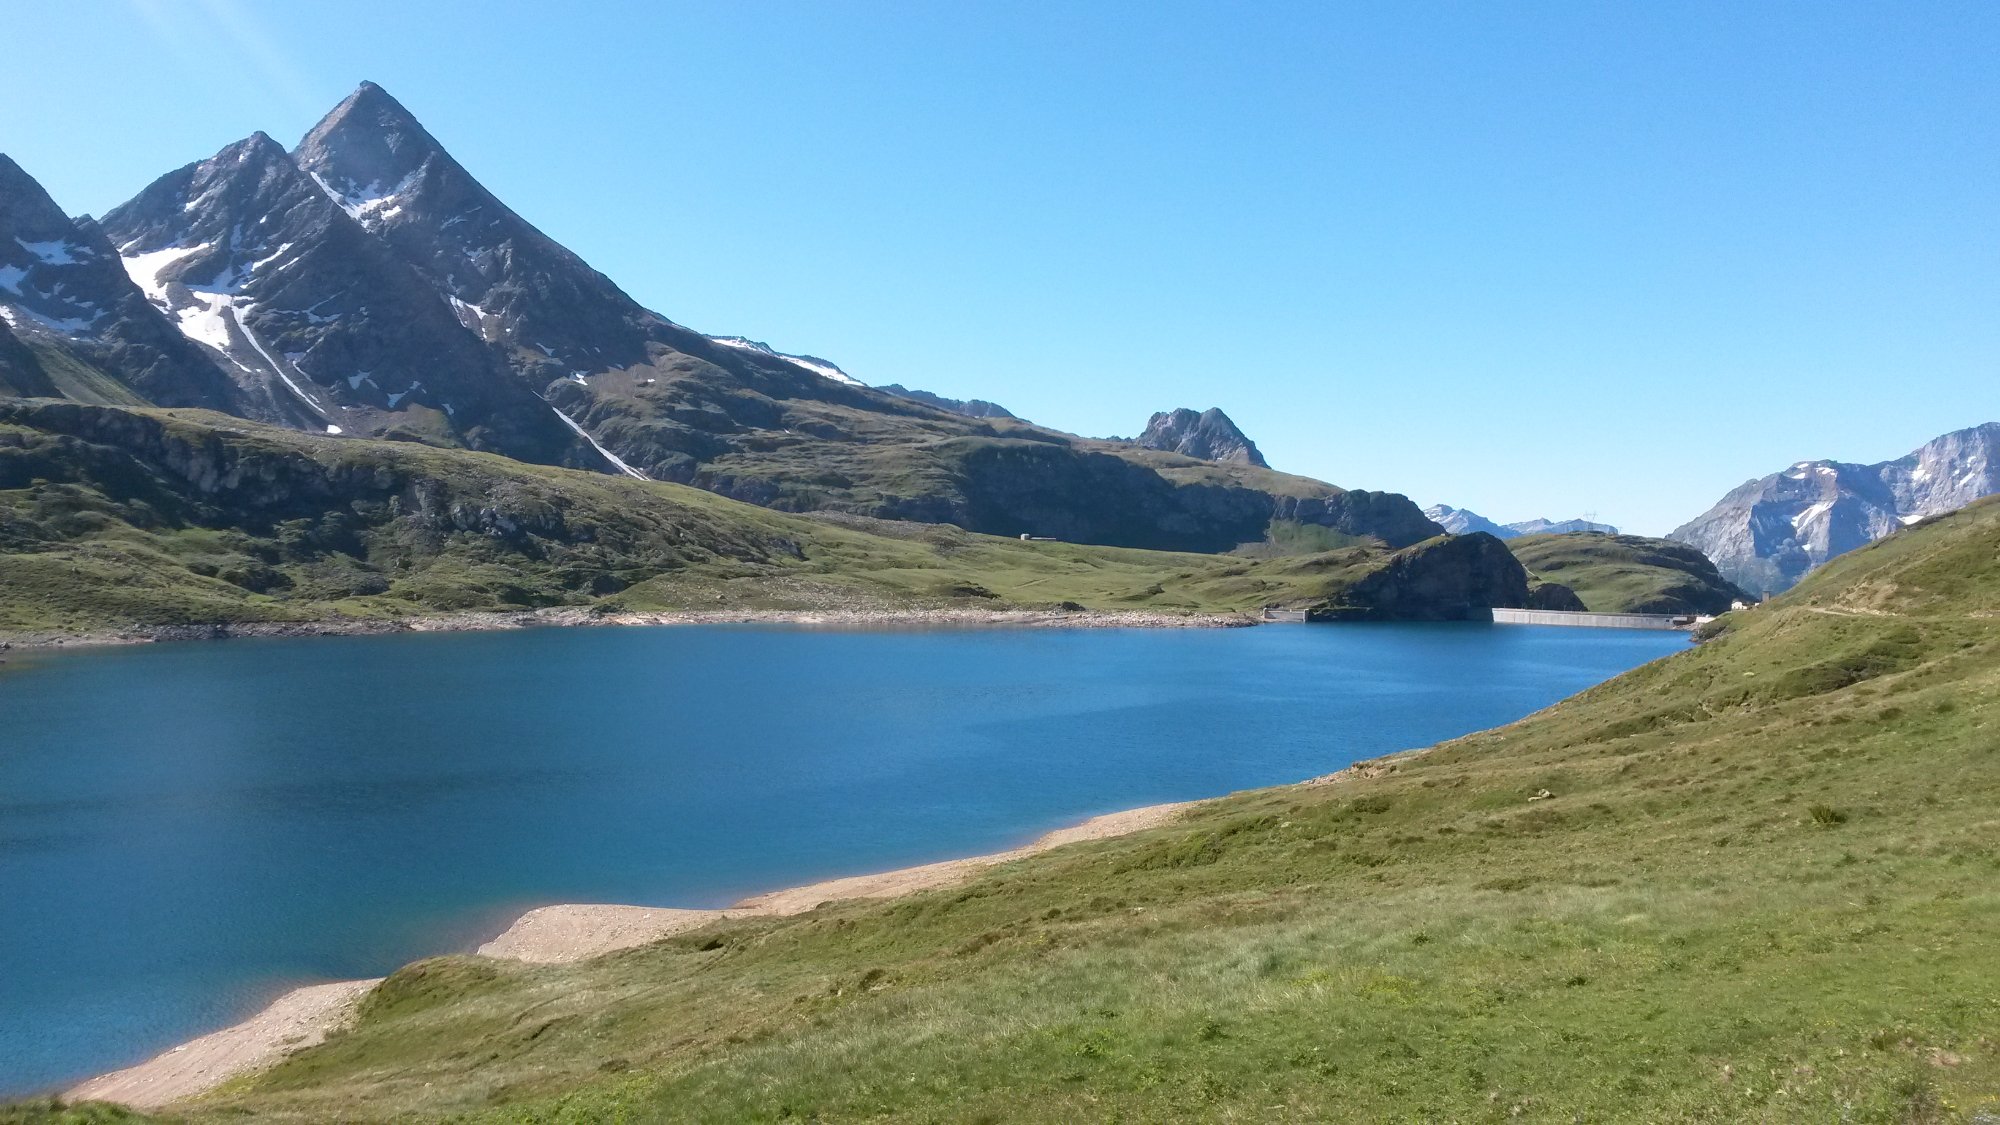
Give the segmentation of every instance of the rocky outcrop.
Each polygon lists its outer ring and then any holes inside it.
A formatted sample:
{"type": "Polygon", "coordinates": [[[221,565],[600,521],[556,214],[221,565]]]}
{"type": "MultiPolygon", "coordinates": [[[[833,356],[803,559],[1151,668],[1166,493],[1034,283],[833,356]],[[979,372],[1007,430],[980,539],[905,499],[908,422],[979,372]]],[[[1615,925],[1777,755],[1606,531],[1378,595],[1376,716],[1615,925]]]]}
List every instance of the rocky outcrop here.
{"type": "Polygon", "coordinates": [[[1154,414],[1136,444],[1145,448],[1177,453],[1203,460],[1266,467],[1267,463],[1256,447],[1218,407],[1198,413],[1185,407],[1169,411],[1154,414]]]}
{"type": "Polygon", "coordinates": [[[1729,493],[1709,511],[1670,533],[1670,538],[1690,544],[1714,560],[1724,577],[1762,597],[1784,591],[1823,562],[1928,517],[1951,511],[2000,490],[2000,423],[1989,423],[1941,436],[1898,460],[1868,465],[1821,460],[1800,462],[1779,473],[1748,482],[1729,493]]]}
{"type": "Polygon", "coordinates": [[[1529,601],[1528,574],[1501,540],[1482,532],[1468,535],[1437,538],[1397,552],[1387,562],[1307,609],[1309,621],[1456,621],[1489,619],[1493,607],[1524,608],[1529,601]]]}

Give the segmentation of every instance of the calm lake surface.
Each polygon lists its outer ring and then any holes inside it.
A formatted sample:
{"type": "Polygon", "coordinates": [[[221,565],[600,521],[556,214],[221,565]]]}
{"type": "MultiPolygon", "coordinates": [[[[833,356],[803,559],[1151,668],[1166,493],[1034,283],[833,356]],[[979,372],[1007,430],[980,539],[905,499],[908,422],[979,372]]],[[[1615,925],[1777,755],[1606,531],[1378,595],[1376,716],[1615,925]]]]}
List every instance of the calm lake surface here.
{"type": "Polygon", "coordinates": [[[757,891],[1005,848],[1095,813],[1303,779],[1359,760],[1504,723],[1686,644],[1682,634],[1476,625],[1185,630],[957,630],[862,632],[756,627],[627,628],[186,643],[19,657],[0,677],[0,1095],[29,1093],[129,1063],[237,1019],[298,983],[379,975],[422,955],[471,949],[528,908],[557,901],[717,907],[757,891]]]}

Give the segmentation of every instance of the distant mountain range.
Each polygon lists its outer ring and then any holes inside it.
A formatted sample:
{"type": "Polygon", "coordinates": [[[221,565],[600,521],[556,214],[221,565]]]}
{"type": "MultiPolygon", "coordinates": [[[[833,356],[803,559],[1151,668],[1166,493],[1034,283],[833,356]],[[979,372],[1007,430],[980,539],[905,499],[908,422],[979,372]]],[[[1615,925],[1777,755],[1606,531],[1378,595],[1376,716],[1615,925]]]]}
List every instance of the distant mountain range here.
{"type": "Polygon", "coordinates": [[[1581,532],[1617,534],[1618,529],[1610,525],[1579,519],[1560,521],[1536,519],[1500,525],[1472,511],[1439,504],[1424,508],[1424,514],[1452,534],[1483,532],[1505,539],[1529,535],[1562,534],[1581,532]]]}
{"type": "Polygon", "coordinates": [[[162,177],[98,222],[67,216],[21,168],[0,157],[0,394],[133,406],[201,407],[301,430],[484,450],[526,461],[684,483],[784,511],[826,510],[1123,546],[1215,552],[1269,539],[1274,525],[1311,525],[1401,548],[1440,533],[1407,498],[1276,473],[1222,412],[1171,411],[1138,442],[1094,440],[1027,423],[990,403],[866,385],[830,361],[737,336],[703,335],[648,309],[498,200],[382,87],[364,82],[289,151],[261,132],[162,177]]]}
{"type": "Polygon", "coordinates": [[[1900,459],[1867,465],[1824,460],[1803,461],[1732,490],[1709,511],[1670,533],[1670,538],[1693,545],[1713,559],[1725,577],[1753,593],[1766,596],[1786,590],[1812,569],[1832,558],[1926,518],[1950,512],[2000,490],[2000,423],[1988,423],[1943,435],[1900,459]]]}

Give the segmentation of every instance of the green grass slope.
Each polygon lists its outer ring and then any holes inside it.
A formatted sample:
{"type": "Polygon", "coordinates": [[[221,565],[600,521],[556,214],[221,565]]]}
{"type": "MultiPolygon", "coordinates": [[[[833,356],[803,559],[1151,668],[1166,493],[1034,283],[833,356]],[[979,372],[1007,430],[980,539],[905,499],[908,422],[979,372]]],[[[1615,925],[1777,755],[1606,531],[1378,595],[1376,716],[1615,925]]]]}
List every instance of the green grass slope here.
{"type": "Polygon", "coordinates": [[[1077,606],[1102,610],[1247,612],[1269,603],[1368,605],[1385,594],[1377,571],[1415,559],[1431,579],[1459,564],[1425,544],[1397,554],[1370,545],[1268,560],[1020,541],[956,529],[855,517],[786,515],[689,487],[537,466],[464,451],[300,433],[212,414],[15,400],[0,402],[0,634],[48,633],[566,606],[604,611],[1077,606]]]}
{"type": "Polygon", "coordinates": [[[1732,602],[1750,597],[1721,576],[1712,562],[1697,549],[1671,540],[1599,533],[1569,533],[1519,537],[1507,542],[1510,549],[1536,578],[1570,587],[1591,612],[1720,614],[1729,611],[1732,602]]]}
{"type": "Polygon", "coordinates": [[[1175,826],[1010,863],[965,886],[888,902],[835,904],[791,919],[740,920],[578,965],[535,968],[462,956],[406,967],[369,998],[355,1028],[186,1110],[187,1120],[562,1122],[609,1121],[1990,1121],[2000,1110],[2000,500],[1989,501],[1851,554],[1769,606],[1727,616],[1713,638],[1507,727],[1358,767],[1321,784],[1261,791],[1214,802],[1175,826]]]}

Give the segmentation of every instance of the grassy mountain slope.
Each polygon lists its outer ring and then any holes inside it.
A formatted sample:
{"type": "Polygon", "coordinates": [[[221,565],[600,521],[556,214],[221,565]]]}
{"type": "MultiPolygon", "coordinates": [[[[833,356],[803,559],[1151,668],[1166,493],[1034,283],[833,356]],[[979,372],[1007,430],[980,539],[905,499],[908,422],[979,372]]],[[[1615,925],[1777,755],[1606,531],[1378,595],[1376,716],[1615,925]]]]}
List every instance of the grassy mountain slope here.
{"type": "Polygon", "coordinates": [[[1415,505],[1400,495],[1352,490],[1255,466],[1212,463],[1121,442],[1090,440],[1010,418],[972,418],[868,388],[838,384],[783,363],[690,339],[681,342],[692,351],[597,375],[585,383],[560,378],[546,388],[551,401],[576,417],[623,458],[654,475],[784,511],[834,510],[891,519],[946,523],[999,535],[1027,533],[1074,541],[1167,550],[1220,552],[1265,539],[1273,520],[1297,520],[1403,548],[1440,533],[1415,505]]]}
{"type": "Polygon", "coordinates": [[[1568,586],[1591,612],[1720,614],[1728,611],[1733,601],[1750,597],[1721,576],[1713,563],[1697,549],[1678,542],[1628,535],[1583,532],[1518,537],[1507,545],[1536,578],[1568,586]]]}
{"type": "Polygon", "coordinates": [[[1093,609],[1240,612],[1271,603],[1336,603],[1363,611],[1388,594],[1406,614],[1409,593],[1374,576],[1389,565],[1450,577],[1452,552],[1421,544],[1397,554],[1370,545],[1270,561],[1022,541],[932,526],[851,517],[785,515],[688,487],[536,466],[464,451],[300,433],[195,411],[157,411],[17,400],[0,403],[0,634],[252,621],[289,621],[564,605],[605,610],[756,609],[1078,605],[1093,609]]]}
{"type": "Polygon", "coordinates": [[[889,902],[836,904],[793,919],[737,921],[580,965],[539,968],[453,956],[411,965],[375,992],[355,1029],[188,1110],[191,1120],[957,1120],[1960,1121],[2000,1112],[2000,819],[2000,502],[1989,501],[1853,554],[1770,606],[1728,616],[1708,644],[1647,666],[1508,727],[1357,767],[1320,784],[1255,792],[1211,803],[1178,825],[1008,864],[966,886],[889,902]]]}

